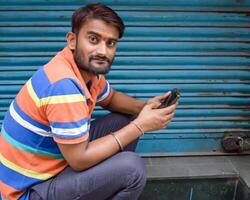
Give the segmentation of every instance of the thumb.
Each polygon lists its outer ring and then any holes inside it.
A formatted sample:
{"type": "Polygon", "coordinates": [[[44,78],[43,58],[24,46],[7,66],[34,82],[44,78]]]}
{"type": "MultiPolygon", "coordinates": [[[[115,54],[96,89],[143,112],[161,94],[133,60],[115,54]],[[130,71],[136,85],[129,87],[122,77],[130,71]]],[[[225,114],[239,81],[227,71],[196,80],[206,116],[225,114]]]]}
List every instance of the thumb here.
{"type": "Polygon", "coordinates": [[[171,91],[168,92],[163,94],[157,97],[158,100],[162,102],[163,101],[171,94],[171,91]]]}
{"type": "Polygon", "coordinates": [[[169,91],[161,96],[163,97],[161,98],[165,98],[164,99],[168,97],[171,93],[171,91],[169,91]]]}
{"type": "Polygon", "coordinates": [[[149,109],[154,109],[158,108],[161,104],[160,102],[152,102],[148,104],[147,105],[149,109]]]}

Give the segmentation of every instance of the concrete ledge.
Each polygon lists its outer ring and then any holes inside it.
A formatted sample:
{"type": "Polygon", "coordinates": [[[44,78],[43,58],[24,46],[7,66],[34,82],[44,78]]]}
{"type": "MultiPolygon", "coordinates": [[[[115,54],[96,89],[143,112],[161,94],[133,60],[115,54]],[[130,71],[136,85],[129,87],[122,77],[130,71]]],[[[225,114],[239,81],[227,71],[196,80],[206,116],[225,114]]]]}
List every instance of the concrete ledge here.
{"type": "Polygon", "coordinates": [[[250,191],[250,155],[237,155],[233,156],[204,156],[180,157],[182,156],[174,157],[144,157],[143,159],[146,165],[147,169],[148,176],[148,180],[184,179],[211,178],[238,178],[244,185],[246,189],[250,191]]]}
{"type": "Polygon", "coordinates": [[[231,156],[227,158],[232,162],[232,163],[236,170],[239,174],[241,180],[245,183],[249,190],[250,188],[250,155],[243,155],[241,156],[231,156]]]}
{"type": "Polygon", "coordinates": [[[223,156],[198,156],[194,157],[153,157],[143,158],[145,162],[147,168],[148,174],[148,180],[170,179],[203,178],[235,178],[239,177],[239,172],[232,162],[229,157],[223,156]]]}

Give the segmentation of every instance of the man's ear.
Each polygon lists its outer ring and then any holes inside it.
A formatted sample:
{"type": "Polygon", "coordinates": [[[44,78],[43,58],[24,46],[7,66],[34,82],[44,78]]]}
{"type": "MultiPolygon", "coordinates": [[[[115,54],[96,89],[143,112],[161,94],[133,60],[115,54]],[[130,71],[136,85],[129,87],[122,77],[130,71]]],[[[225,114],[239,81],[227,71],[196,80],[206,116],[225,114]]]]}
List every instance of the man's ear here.
{"type": "Polygon", "coordinates": [[[68,32],[66,36],[67,44],[67,45],[71,50],[75,50],[76,46],[76,34],[72,32],[68,32]]]}

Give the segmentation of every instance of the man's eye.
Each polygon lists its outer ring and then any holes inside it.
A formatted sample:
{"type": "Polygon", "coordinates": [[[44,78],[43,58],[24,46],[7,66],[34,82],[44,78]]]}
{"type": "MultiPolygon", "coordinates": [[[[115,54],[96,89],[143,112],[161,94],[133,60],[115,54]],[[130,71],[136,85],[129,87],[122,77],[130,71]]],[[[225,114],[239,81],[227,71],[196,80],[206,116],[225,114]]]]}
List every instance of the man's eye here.
{"type": "Polygon", "coordinates": [[[90,42],[95,44],[96,43],[98,42],[98,38],[95,36],[89,36],[89,40],[90,42]]]}
{"type": "Polygon", "coordinates": [[[116,41],[115,41],[112,40],[108,41],[108,46],[112,47],[116,46],[116,41]]]}

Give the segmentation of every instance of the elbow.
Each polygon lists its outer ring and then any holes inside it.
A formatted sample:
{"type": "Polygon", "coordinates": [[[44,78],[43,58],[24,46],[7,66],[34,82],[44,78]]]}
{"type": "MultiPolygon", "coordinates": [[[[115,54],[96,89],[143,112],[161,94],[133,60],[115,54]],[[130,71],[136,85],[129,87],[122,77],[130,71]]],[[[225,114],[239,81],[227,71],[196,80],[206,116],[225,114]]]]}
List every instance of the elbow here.
{"type": "Polygon", "coordinates": [[[91,167],[92,165],[91,159],[88,159],[87,152],[86,153],[87,148],[87,146],[78,157],[77,155],[73,161],[72,159],[70,163],[69,164],[69,165],[74,171],[79,172],[83,171],[91,167]]]}
{"type": "Polygon", "coordinates": [[[71,164],[70,166],[74,171],[79,172],[83,171],[86,169],[82,166],[78,165],[73,165],[71,164]]]}
{"type": "Polygon", "coordinates": [[[76,160],[76,161],[69,163],[69,165],[74,171],[79,172],[83,171],[89,168],[90,166],[87,161],[81,160],[76,160]]]}
{"type": "Polygon", "coordinates": [[[88,151],[88,141],[86,141],[76,144],[62,144],[58,143],[59,148],[64,157],[65,160],[72,169],[76,171],[82,171],[86,169],[90,166],[91,160],[88,151]]]}

